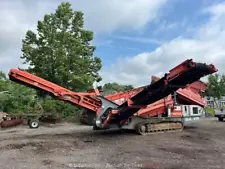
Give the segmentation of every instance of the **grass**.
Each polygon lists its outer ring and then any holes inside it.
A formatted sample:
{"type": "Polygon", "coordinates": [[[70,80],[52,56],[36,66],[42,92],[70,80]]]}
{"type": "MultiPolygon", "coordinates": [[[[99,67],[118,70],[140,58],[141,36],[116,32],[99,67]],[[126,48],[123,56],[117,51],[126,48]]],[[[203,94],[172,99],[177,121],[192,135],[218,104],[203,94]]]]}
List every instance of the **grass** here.
{"type": "Polygon", "coordinates": [[[208,107],[207,108],[206,106],[205,111],[208,113],[212,116],[214,116],[215,110],[214,112],[214,108],[208,107]]]}

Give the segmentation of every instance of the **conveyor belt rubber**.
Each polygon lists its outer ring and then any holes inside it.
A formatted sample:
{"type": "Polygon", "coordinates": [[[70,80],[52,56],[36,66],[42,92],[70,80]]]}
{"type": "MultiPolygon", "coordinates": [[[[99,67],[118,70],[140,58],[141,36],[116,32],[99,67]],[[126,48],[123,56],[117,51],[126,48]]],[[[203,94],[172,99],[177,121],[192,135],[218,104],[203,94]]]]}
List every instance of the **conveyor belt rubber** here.
{"type": "MultiPolygon", "coordinates": [[[[147,105],[152,103],[165,97],[179,89],[179,88],[184,87],[188,84],[190,84],[209,74],[211,74],[216,71],[214,67],[210,65],[207,65],[203,63],[199,63],[191,62],[195,64],[190,67],[187,66],[188,69],[175,77],[169,80],[167,74],[162,78],[154,83],[149,85],[143,90],[134,96],[130,99],[133,103],[132,105],[147,105]]],[[[117,121],[118,120],[123,120],[128,118],[141,109],[139,108],[130,108],[127,101],[121,105],[117,108],[119,112],[116,116],[117,121]]]]}

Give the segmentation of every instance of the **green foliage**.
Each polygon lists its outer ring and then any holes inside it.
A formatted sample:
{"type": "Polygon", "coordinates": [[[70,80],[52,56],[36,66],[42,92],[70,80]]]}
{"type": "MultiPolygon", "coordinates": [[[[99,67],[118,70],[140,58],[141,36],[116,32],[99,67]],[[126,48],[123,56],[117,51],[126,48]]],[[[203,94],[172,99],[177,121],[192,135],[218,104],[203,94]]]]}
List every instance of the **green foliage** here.
{"type": "Polygon", "coordinates": [[[221,97],[221,96],[225,95],[225,76],[224,74],[220,75],[219,74],[215,74],[213,75],[209,75],[208,78],[208,88],[205,93],[206,96],[210,96],[214,98],[215,99],[220,99],[221,97]]]}
{"type": "Polygon", "coordinates": [[[6,112],[10,114],[24,114],[51,113],[59,113],[61,118],[69,117],[74,116],[80,112],[81,110],[75,106],[68,103],[57,100],[56,99],[49,96],[44,99],[37,98],[37,94],[36,90],[21,85],[8,80],[3,72],[0,72],[0,111],[6,112]]]}
{"type": "Polygon", "coordinates": [[[27,87],[14,83],[8,80],[3,72],[0,72],[0,111],[2,111],[10,113],[29,113],[35,111],[35,110],[37,107],[35,106],[37,101],[35,95],[36,97],[36,93],[35,90],[27,88],[27,87]]]}
{"type": "Polygon", "coordinates": [[[104,84],[104,86],[102,88],[103,92],[107,95],[108,94],[114,93],[122,91],[127,91],[133,89],[133,86],[131,85],[121,85],[117,83],[113,82],[115,83],[108,83],[104,84]]]}
{"type": "Polygon", "coordinates": [[[215,111],[214,110],[214,109],[210,107],[206,107],[205,110],[205,111],[211,115],[212,116],[214,116],[215,111]]]}
{"type": "Polygon", "coordinates": [[[74,116],[75,114],[79,114],[79,113],[81,110],[75,106],[69,103],[58,100],[55,100],[57,99],[50,97],[48,97],[44,99],[41,104],[46,113],[59,113],[61,117],[62,118],[74,116]]]}
{"type": "MultiPolygon", "coordinates": [[[[37,34],[28,29],[25,37],[22,41],[22,50],[23,54],[20,58],[24,60],[24,64],[29,64],[27,71],[38,76],[64,87],[74,91],[85,91],[88,89],[92,88],[94,81],[101,82],[101,78],[98,72],[102,68],[101,58],[94,56],[95,47],[91,43],[94,37],[93,32],[84,29],[84,24],[83,13],[79,11],[73,11],[69,2],[62,2],[57,8],[54,13],[46,14],[43,19],[37,22],[37,34]]],[[[63,102],[51,97],[44,97],[45,93],[39,91],[35,91],[24,86],[15,83],[8,80],[4,74],[0,72],[0,91],[9,91],[9,93],[5,93],[0,95],[1,110],[14,113],[21,112],[32,112],[37,103],[44,113],[59,113],[63,117],[74,116],[75,112],[79,112],[81,110],[73,105],[63,102]],[[42,97],[35,98],[36,94],[37,95],[42,97]]]]}
{"type": "Polygon", "coordinates": [[[54,13],[46,14],[43,20],[37,22],[37,34],[31,31],[27,31],[25,39],[22,42],[22,49],[23,55],[20,57],[26,61],[23,63],[29,63],[28,71],[59,85],[74,91],[84,91],[92,87],[94,81],[101,82],[101,78],[98,72],[102,67],[100,58],[92,56],[95,50],[95,46],[91,45],[91,41],[93,40],[93,32],[84,29],[84,24],[83,13],[79,11],[73,11],[69,2],[63,2],[58,7],[54,13]]]}
{"type": "MultiPolygon", "coordinates": [[[[28,30],[25,37],[22,41],[22,50],[23,54],[21,57],[24,61],[25,64],[29,64],[27,71],[38,76],[64,87],[74,91],[85,91],[91,88],[94,81],[101,82],[101,78],[98,72],[102,68],[101,59],[98,57],[94,56],[95,46],[91,45],[91,41],[93,40],[93,32],[84,29],[84,24],[83,13],[79,11],[73,11],[69,2],[63,2],[58,7],[54,13],[46,14],[42,21],[38,21],[37,26],[37,33],[28,30]]],[[[75,106],[52,97],[36,97],[45,95],[43,93],[12,82],[7,79],[4,73],[0,72],[0,91],[9,91],[4,93],[0,94],[0,110],[10,113],[26,113],[37,112],[37,110],[43,113],[59,113],[62,118],[71,117],[71,116],[76,117],[81,110],[75,106]]],[[[121,91],[125,91],[133,89],[133,85],[120,85],[116,83],[109,83],[102,86],[102,90],[112,93],[121,91]]]]}
{"type": "Polygon", "coordinates": [[[6,76],[3,72],[0,71],[0,90],[1,92],[6,91],[7,91],[7,84],[8,82],[6,76]]]}

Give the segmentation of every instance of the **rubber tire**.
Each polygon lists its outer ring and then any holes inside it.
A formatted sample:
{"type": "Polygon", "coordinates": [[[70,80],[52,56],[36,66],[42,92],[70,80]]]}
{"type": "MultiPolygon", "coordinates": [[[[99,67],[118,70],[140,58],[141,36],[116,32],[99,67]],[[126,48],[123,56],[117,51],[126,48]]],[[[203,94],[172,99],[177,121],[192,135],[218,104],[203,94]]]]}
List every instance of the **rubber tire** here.
{"type": "Polygon", "coordinates": [[[223,117],[218,117],[219,122],[220,121],[223,121],[223,117]]]}
{"type": "Polygon", "coordinates": [[[34,120],[30,119],[29,122],[29,124],[28,124],[31,129],[35,129],[39,127],[39,121],[38,120],[34,120]],[[34,126],[34,123],[38,124],[34,126]]]}
{"type": "Polygon", "coordinates": [[[100,130],[100,128],[95,125],[93,125],[93,130],[100,130]]]}
{"type": "Polygon", "coordinates": [[[92,126],[95,124],[96,113],[92,111],[88,111],[86,112],[82,112],[80,119],[80,123],[83,124],[87,125],[92,126]]]}
{"type": "Polygon", "coordinates": [[[139,135],[147,135],[147,133],[143,132],[140,131],[141,126],[145,126],[145,122],[140,122],[136,124],[135,127],[135,132],[139,135]]]}
{"type": "Polygon", "coordinates": [[[88,112],[87,123],[87,125],[91,126],[95,125],[95,123],[96,113],[94,112],[88,112]]]}

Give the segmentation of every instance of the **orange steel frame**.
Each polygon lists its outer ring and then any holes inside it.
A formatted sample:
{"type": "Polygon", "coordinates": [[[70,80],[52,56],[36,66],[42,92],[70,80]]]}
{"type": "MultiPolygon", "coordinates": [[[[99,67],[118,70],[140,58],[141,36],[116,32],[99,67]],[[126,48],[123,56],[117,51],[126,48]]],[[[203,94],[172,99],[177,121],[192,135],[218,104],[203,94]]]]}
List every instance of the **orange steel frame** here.
{"type": "MultiPolygon", "coordinates": [[[[187,86],[186,88],[177,90],[177,94],[178,94],[188,101],[193,103],[194,104],[198,104],[202,106],[204,106],[205,105],[204,100],[201,96],[200,93],[205,91],[207,89],[207,85],[201,81],[197,81],[187,86]]],[[[109,100],[117,102],[117,100],[120,100],[124,102],[128,100],[128,99],[144,89],[144,87],[139,87],[125,92],[121,92],[105,96],[105,98],[109,99],[109,100]]]]}
{"type": "MultiPolygon", "coordinates": [[[[177,92],[176,92],[183,101],[187,101],[190,104],[198,105],[204,107],[206,104],[205,99],[199,94],[207,89],[207,85],[203,82],[201,81],[197,81],[187,86],[186,88],[182,89],[178,89],[177,92]]],[[[135,114],[133,115],[148,117],[152,117],[157,115],[162,114],[166,111],[165,108],[169,106],[173,108],[174,103],[175,104],[174,100],[170,94],[169,96],[145,107],[140,110],[135,114]]],[[[131,97],[135,95],[142,90],[143,90],[144,87],[139,87],[125,92],[121,92],[105,96],[106,98],[117,103],[118,100],[123,100],[119,103],[121,104],[126,101],[131,97]]],[[[152,82],[154,82],[160,79],[161,78],[155,77],[157,76],[152,76],[152,82]]]]}
{"type": "Polygon", "coordinates": [[[11,69],[9,73],[11,80],[15,80],[29,85],[35,88],[38,88],[48,92],[52,94],[61,100],[70,102],[79,106],[83,108],[91,110],[97,112],[99,108],[100,106],[101,108],[101,101],[95,97],[99,95],[99,91],[95,89],[95,92],[84,92],[86,93],[78,92],[73,92],[67,89],[36,76],[31,74],[27,72],[16,69],[11,69]]]}
{"type": "Polygon", "coordinates": [[[115,101],[118,101],[116,100],[122,101],[122,102],[127,100],[131,97],[135,95],[144,89],[144,87],[140,87],[127,91],[123,92],[122,90],[122,92],[118,92],[114,94],[111,94],[104,97],[108,99],[109,100],[117,102],[115,103],[120,103],[115,101]]]}
{"type": "MultiPolygon", "coordinates": [[[[58,99],[69,102],[83,108],[93,111],[97,114],[101,108],[102,104],[100,100],[96,96],[100,95],[97,89],[91,92],[73,92],[67,89],[36,76],[31,74],[27,72],[16,69],[11,69],[9,73],[10,79],[14,81],[18,81],[26,84],[32,87],[41,89],[50,93],[57,97],[58,99]]],[[[203,105],[202,99],[200,95],[195,91],[203,90],[207,87],[200,82],[196,82],[196,84],[189,85],[189,89],[179,89],[177,92],[184,97],[183,98],[198,104],[203,105]],[[200,83],[204,87],[199,90],[200,83]]],[[[124,92],[106,96],[104,97],[109,100],[114,101],[118,99],[124,98],[125,101],[130,101],[127,105],[132,107],[132,103],[130,99],[128,99],[132,97],[143,90],[145,87],[140,87],[127,92],[124,92]]],[[[138,113],[139,114],[145,115],[149,113],[152,115],[160,114],[164,112],[162,110],[164,106],[164,99],[162,99],[148,106],[141,106],[146,108],[140,110],[138,113]],[[152,110],[156,111],[154,114],[152,110]]],[[[186,60],[174,68],[170,70],[165,79],[165,85],[169,81],[177,77],[181,74],[187,70],[187,66],[183,63],[190,61],[191,60],[186,60]]],[[[170,98],[167,103],[169,105],[173,104],[170,98]]],[[[216,71],[217,71],[213,65],[209,65],[216,71]]],[[[153,79],[157,81],[157,78],[153,79]]],[[[167,100],[170,97],[168,96],[167,100]]]]}

